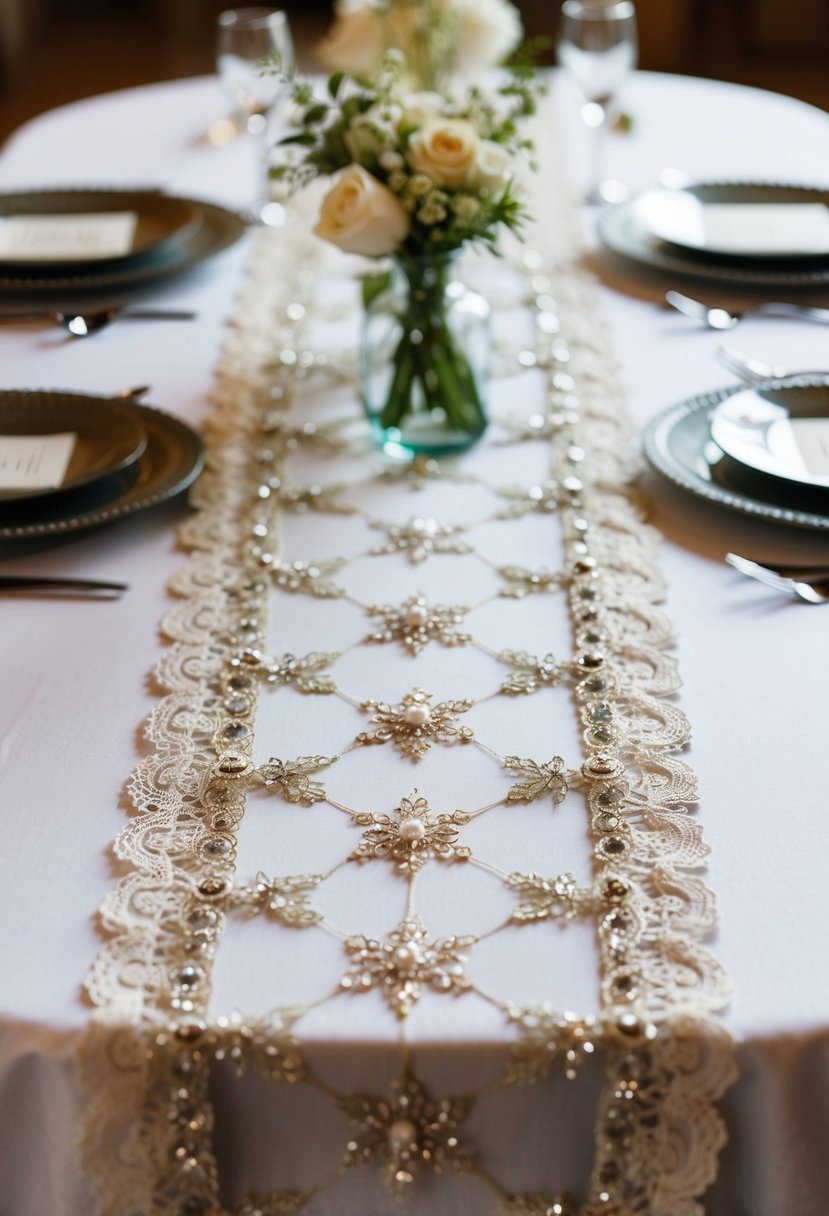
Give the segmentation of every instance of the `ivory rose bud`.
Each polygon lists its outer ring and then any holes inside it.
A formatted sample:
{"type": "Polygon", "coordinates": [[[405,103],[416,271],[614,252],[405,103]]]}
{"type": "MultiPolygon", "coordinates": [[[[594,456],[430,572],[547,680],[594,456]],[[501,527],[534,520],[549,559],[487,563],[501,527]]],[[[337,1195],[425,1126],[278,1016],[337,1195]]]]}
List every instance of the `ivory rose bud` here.
{"type": "Polygon", "coordinates": [[[493,141],[485,140],[480,143],[474,168],[468,183],[469,187],[482,193],[491,198],[497,198],[511,178],[511,159],[507,150],[501,145],[493,141]]]}
{"type": "Polygon", "coordinates": [[[359,79],[369,77],[376,68],[379,60],[386,48],[386,40],[381,13],[367,0],[338,0],[335,9],[335,20],[324,38],[315,47],[315,54],[327,71],[343,71],[359,79]]]}
{"type": "Polygon", "coordinates": [[[344,251],[376,258],[394,252],[406,238],[410,225],[410,218],[394,194],[361,166],[352,164],[343,171],[323,201],[320,218],[314,229],[315,234],[336,245],[344,251]]]}
{"type": "Polygon", "coordinates": [[[408,154],[409,162],[415,171],[426,175],[438,184],[453,189],[461,189],[474,171],[480,141],[474,126],[465,119],[438,118],[429,122],[413,135],[409,143],[408,154]]]}

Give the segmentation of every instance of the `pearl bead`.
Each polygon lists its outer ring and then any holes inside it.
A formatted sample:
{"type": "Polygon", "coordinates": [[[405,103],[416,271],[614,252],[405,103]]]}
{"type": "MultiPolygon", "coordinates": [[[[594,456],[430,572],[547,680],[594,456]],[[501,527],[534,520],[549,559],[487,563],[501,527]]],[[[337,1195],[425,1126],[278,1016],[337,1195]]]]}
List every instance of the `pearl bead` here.
{"type": "Polygon", "coordinates": [[[399,834],[401,838],[406,841],[417,841],[424,837],[426,830],[425,826],[421,820],[416,818],[409,818],[402,821],[399,828],[399,834]]]}
{"type": "Polygon", "coordinates": [[[417,1129],[412,1120],[401,1118],[393,1121],[389,1127],[387,1135],[389,1144],[393,1151],[402,1151],[416,1145],[417,1135],[417,1129]]]}
{"type": "Polygon", "coordinates": [[[420,963],[421,959],[420,952],[414,944],[398,946],[394,952],[394,960],[396,965],[399,970],[406,971],[412,970],[420,963]]]}
{"type": "Polygon", "coordinates": [[[421,727],[426,725],[430,719],[430,711],[427,706],[420,704],[415,704],[408,706],[404,713],[404,719],[407,724],[416,727],[421,727]]]}
{"type": "Polygon", "coordinates": [[[428,619],[428,610],[423,604],[415,604],[409,610],[407,614],[407,622],[412,625],[424,625],[428,619]]]}

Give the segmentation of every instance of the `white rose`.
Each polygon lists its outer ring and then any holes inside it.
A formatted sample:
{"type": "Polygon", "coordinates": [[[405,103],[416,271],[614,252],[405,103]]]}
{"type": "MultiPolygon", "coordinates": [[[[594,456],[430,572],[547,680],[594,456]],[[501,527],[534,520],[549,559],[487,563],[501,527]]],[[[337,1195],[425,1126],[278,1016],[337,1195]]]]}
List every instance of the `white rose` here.
{"type": "Polygon", "coordinates": [[[454,59],[455,70],[469,75],[478,69],[500,63],[520,44],[523,34],[522,23],[517,9],[507,0],[461,0],[458,27],[456,35],[457,43],[454,59]]]}
{"type": "Polygon", "coordinates": [[[405,96],[402,100],[403,113],[402,118],[403,125],[418,128],[441,114],[445,104],[445,100],[439,93],[423,91],[405,96]]]}
{"type": "Polygon", "coordinates": [[[411,137],[408,148],[408,160],[415,171],[426,175],[438,184],[455,190],[463,187],[474,169],[480,141],[474,126],[465,119],[433,119],[411,137]]]}
{"type": "Polygon", "coordinates": [[[315,234],[336,245],[346,252],[372,257],[384,256],[395,251],[405,239],[410,227],[410,218],[394,194],[360,165],[352,164],[343,171],[323,201],[320,218],[314,229],[315,234]]]}
{"type": "Polygon", "coordinates": [[[336,7],[335,20],[325,36],[315,47],[315,54],[327,71],[343,71],[357,78],[368,78],[376,68],[378,61],[386,48],[384,18],[373,5],[362,0],[340,0],[336,7]]]}
{"type": "Polygon", "coordinates": [[[487,140],[480,142],[474,168],[467,184],[471,189],[486,193],[487,197],[492,198],[498,197],[512,176],[511,169],[512,160],[507,150],[501,145],[493,141],[487,140]]]}

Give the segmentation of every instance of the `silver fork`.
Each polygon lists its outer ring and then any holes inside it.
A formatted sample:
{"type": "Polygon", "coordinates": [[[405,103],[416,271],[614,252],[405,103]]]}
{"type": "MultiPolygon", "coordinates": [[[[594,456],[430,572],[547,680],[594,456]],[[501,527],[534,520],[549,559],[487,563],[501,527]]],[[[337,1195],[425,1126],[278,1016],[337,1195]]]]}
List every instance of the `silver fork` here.
{"type": "Polygon", "coordinates": [[[783,379],[795,376],[829,376],[829,369],[794,370],[743,355],[730,347],[719,346],[716,351],[716,357],[720,363],[746,383],[754,385],[768,379],[783,379]]]}
{"type": "Polygon", "coordinates": [[[733,553],[727,553],[725,561],[741,573],[774,589],[785,593],[811,604],[823,604],[829,602],[829,571],[817,572],[807,578],[805,568],[803,574],[795,567],[790,567],[795,573],[787,574],[733,553]]]}

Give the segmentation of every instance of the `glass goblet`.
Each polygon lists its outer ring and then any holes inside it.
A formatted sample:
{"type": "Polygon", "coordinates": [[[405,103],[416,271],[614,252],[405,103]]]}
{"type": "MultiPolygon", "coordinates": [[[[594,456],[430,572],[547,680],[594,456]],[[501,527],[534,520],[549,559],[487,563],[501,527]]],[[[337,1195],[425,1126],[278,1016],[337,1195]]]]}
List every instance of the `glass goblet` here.
{"type": "Polygon", "coordinates": [[[558,43],[558,59],[575,83],[584,99],[581,112],[583,120],[592,133],[589,176],[585,201],[592,203],[617,201],[620,193],[619,184],[603,180],[604,137],[614,102],[623,84],[636,65],[638,48],[635,7],[632,0],[563,0],[558,43]]]}
{"type": "Polygon", "coordinates": [[[264,62],[276,56],[283,74],[293,66],[293,47],[288,20],[284,12],[265,7],[246,7],[221,12],[217,20],[217,71],[220,84],[236,109],[245,115],[246,128],[252,140],[256,172],[254,196],[248,211],[251,222],[278,225],[284,222],[284,207],[271,196],[269,144],[270,121],[276,106],[286,93],[281,73],[266,70],[264,62]]]}

